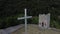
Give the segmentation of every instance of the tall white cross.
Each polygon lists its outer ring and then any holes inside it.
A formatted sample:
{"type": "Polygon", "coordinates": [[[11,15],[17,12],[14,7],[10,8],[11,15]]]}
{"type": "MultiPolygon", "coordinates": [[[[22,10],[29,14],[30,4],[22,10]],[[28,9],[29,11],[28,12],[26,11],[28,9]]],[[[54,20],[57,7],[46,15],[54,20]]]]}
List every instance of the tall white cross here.
{"type": "Polygon", "coordinates": [[[25,7],[24,12],[25,10],[25,16],[20,18],[18,18],[18,20],[25,19],[25,34],[27,34],[27,18],[32,18],[32,16],[27,16],[27,9],[25,7]]]}

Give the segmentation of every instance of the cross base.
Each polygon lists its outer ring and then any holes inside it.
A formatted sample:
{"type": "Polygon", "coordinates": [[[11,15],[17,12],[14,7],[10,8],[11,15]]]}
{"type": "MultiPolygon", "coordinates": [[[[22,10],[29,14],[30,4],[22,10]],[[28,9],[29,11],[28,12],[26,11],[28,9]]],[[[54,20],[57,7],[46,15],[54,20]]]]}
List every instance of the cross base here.
{"type": "Polygon", "coordinates": [[[21,33],[24,34],[28,34],[28,31],[27,33],[25,32],[21,33]]]}

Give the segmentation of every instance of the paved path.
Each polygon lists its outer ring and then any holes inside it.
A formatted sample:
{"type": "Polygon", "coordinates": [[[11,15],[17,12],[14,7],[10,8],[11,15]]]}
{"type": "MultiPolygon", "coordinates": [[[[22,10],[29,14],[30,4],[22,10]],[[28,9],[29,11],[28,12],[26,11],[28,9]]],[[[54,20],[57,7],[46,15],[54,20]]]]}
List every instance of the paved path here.
{"type": "Polygon", "coordinates": [[[0,29],[0,34],[9,34],[25,26],[23,25],[25,24],[22,24],[18,25],[6,28],[7,29],[0,29]]]}
{"type": "MultiPolygon", "coordinates": [[[[50,29],[48,30],[40,30],[37,25],[29,24],[28,25],[28,34],[60,34],[60,32],[55,31],[50,29]]],[[[11,33],[12,34],[24,34],[24,28],[24,27],[17,30],[16,31],[11,33]]]]}

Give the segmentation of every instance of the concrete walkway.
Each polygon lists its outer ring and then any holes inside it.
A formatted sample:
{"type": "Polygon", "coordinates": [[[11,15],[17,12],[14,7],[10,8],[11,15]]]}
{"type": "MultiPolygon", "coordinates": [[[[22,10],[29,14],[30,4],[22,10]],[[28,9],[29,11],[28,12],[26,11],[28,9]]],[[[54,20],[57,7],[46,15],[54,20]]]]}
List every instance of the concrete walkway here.
{"type": "MultiPolygon", "coordinates": [[[[55,31],[50,29],[44,30],[40,30],[37,25],[32,24],[28,24],[28,34],[60,34],[60,32],[55,31]]],[[[24,32],[24,28],[24,27],[17,30],[16,31],[11,33],[12,34],[26,34],[24,32]]]]}
{"type": "Polygon", "coordinates": [[[0,34],[9,34],[25,26],[23,25],[25,24],[22,24],[18,25],[6,28],[7,29],[0,29],[0,34]]]}

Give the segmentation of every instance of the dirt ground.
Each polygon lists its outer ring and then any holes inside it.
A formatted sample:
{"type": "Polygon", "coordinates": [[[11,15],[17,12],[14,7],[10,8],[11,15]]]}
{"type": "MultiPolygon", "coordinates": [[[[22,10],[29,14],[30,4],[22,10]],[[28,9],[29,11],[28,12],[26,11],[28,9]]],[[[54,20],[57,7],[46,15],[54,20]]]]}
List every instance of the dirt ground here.
{"type": "MultiPolygon", "coordinates": [[[[50,29],[44,30],[39,29],[38,25],[32,24],[28,24],[28,29],[27,27],[28,31],[28,34],[60,34],[60,32],[54,31],[50,29]]],[[[24,26],[23,28],[21,28],[17,30],[16,31],[11,33],[12,34],[26,34],[24,33],[25,31],[24,27],[25,28],[24,26]]]]}

